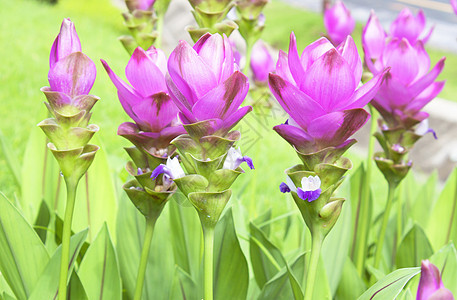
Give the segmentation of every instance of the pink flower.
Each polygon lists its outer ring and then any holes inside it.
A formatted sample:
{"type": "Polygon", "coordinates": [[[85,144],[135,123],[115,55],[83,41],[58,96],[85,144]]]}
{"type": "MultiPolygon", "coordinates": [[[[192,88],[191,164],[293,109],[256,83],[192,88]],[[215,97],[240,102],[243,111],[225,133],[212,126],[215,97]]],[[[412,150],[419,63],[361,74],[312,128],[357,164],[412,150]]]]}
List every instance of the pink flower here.
{"type": "Polygon", "coordinates": [[[352,17],[349,10],[346,7],[342,1],[337,1],[333,6],[325,8],[324,17],[324,25],[328,33],[330,39],[334,45],[337,45],[344,41],[347,35],[351,35],[351,34],[355,27],[355,21],[352,17]]]}
{"type": "Polygon", "coordinates": [[[421,275],[420,279],[417,293],[416,300],[455,300],[452,294],[449,290],[445,288],[441,279],[440,273],[438,268],[427,260],[423,260],[421,266],[421,275]]]}
{"type": "Polygon", "coordinates": [[[263,84],[267,84],[268,78],[268,74],[273,71],[274,71],[275,67],[275,63],[271,54],[266,44],[262,40],[258,40],[254,45],[252,50],[250,66],[253,73],[254,80],[259,83],[263,84]]]}

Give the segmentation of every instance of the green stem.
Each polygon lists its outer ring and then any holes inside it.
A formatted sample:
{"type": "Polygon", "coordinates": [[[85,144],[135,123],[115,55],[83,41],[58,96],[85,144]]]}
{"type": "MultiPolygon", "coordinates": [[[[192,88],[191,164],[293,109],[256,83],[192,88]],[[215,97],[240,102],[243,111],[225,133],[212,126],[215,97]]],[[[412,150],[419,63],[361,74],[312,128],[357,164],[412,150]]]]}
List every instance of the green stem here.
{"type": "Polygon", "coordinates": [[[312,300],[313,298],[314,287],[317,273],[317,271],[322,245],[324,238],[320,233],[316,233],[312,235],[312,246],[308,269],[306,274],[305,293],[304,300],[312,300]]]}
{"type": "Polygon", "coordinates": [[[157,31],[158,35],[155,41],[155,47],[157,48],[161,48],[162,44],[163,29],[164,21],[164,15],[166,14],[160,14],[158,15],[157,16],[157,31]]]}
{"type": "MultiPolygon", "coordinates": [[[[395,260],[398,246],[401,241],[402,235],[402,208],[403,204],[401,200],[404,197],[399,196],[398,198],[397,196],[397,232],[396,239],[394,239],[393,249],[393,253],[392,262],[395,263],[395,260]]],[[[402,185],[400,185],[399,190],[400,196],[402,190],[402,185]]]]}
{"type": "Polygon", "coordinates": [[[203,227],[204,241],[204,300],[213,300],[213,258],[214,236],[214,228],[206,226],[203,227]]]}
{"type": "Polygon", "coordinates": [[[246,56],[245,65],[243,69],[243,73],[247,76],[248,76],[248,73],[250,66],[251,57],[253,45],[254,44],[250,38],[246,39],[246,56]]]}
{"type": "Polygon", "coordinates": [[[66,185],[67,191],[67,199],[64,220],[63,224],[62,243],[62,251],[60,271],[58,295],[58,300],[65,300],[67,291],[67,283],[69,264],[70,245],[71,231],[71,227],[74,209],[76,195],[76,191],[79,180],[75,180],[72,178],[65,178],[66,185]]]}
{"type": "Polygon", "coordinates": [[[378,268],[381,260],[382,254],[383,245],[385,238],[388,222],[393,203],[395,191],[397,186],[397,184],[393,183],[389,183],[387,203],[386,202],[386,207],[384,213],[382,222],[379,235],[378,236],[378,242],[376,246],[376,249],[374,263],[374,268],[378,268]]]}
{"type": "Polygon", "coordinates": [[[356,268],[360,276],[363,276],[367,245],[368,231],[370,226],[369,221],[370,215],[369,211],[370,207],[369,203],[372,163],[375,139],[374,134],[377,128],[377,114],[375,109],[370,105],[371,120],[369,144],[368,147],[368,154],[366,164],[365,179],[363,183],[362,192],[363,193],[359,200],[360,213],[358,214],[359,220],[356,230],[359,230],[359,234],[354,236],[357,240],[357,247],[355,257],[355,262],[356,268]]]}
{"type": "Polygon", "coordinates": [[[157,218],[153,218],[149,217],[150,218],[146,218],[146,229],[145,234],[142,251],[140,261],[137,277],[136,287],[135,289],[134,300],[140,300],[142,295],[143,287],[145,276],[148,260],[150,247],[152,240],[155,225],[157,218]]]}

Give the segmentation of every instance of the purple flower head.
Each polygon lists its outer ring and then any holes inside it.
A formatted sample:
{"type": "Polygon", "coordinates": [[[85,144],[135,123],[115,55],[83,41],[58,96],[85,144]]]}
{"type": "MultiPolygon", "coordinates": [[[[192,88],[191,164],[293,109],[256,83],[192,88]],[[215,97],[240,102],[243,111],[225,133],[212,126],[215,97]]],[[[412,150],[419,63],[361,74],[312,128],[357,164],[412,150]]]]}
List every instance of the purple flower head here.
{"type": "Polygon", "coordinates": [[[455,14],[457,15],[457,0],[450,0],[450,3],[452,7],[455,14]]]}
{"type": "Polygon", "coordinates": [[[338,45],[345,40],[346,36],[351,35],[355,27],[355,21],[350,12],[346,7],[342,1],[337,1],[333,6],[329,6],[325,8],[324,17],[324,25],[328,33],[330,39],[334,45],[338,45]]]}
{"type": "Polygon", "coordinates": [[[301,56],[298,55],[295,37],[292,32],[290,39],[289,53],[280,52],[276,68],[276,74],[270,74],[269,81],[270,88],[273,94],[290,117],[287,123],[275,126],[274,130],[301,152],[307,153],[321,150],[327,147],[336,147],[346,145],[348,138],[364,125],[370,115],[362,108],[374,97],[381,83],[385,73],[380,72],[370,81],[359,87],[362,74],[362,63],[353,40],[349,35],[336,49],[326,38],[321,38],[305,48],[301,56]]]}
{"type": "Polygon", "coordinates": [[[262,40],[258,40],[254,45],[252,50],[250,66],[253,73],[254,80],[261,84],[268,84],[268,74],[273,71],[274,71],[275,67],[275,63],[271,54],[266,44],[262,40]]]}
{"type": "Polygon", "coordinates": [[[205,121],[210,125],[205,128],[204,135],[223,135],[236,125],[253,107],[247,106],[238,109],[247,94],[249,86],[247,77],[238,70],[238,66],[234,62],[232,47],[227,37],[216,34],[204,34],[193,47],[182,40],[171,54],[168,63],[169,76],[167,76],[167,85],[171,96],[180,111],[179,116],[184,125],[205,121]]]}
{"type": "Polygon", "coordinates": [[[389,37],[385,34],[380,34],[383,30],[375,14],[373,12],[363,31],[362,42],[365,54],[365,62],[369,70],[375,75],[380,73],[387,67],[392,67],[372,103],[391,127],[400,125],[406,128],[411,127],[427,118],[428,114],[420,111],[425,105],[438,95],[444,86],[444,81],[434,82],[443,69],[445,58],[441,59],[430,71],[430,60],[422,41],[418,40],[413,44],[405,37],[389,37]]]}
{"type": "Polygon", "coordinates": [[[81,95],[88,95],[94,83],[96,75],[96,69],[95,65],[91,59],[81,52],[81,45],[73,23],[68,19],[64,19],[62,23],[60,31],[53,44],[50,55],[50,69],[48,75],[48,80],[51,88],[46,90],[48,92],[57,92],[62,94],[59,97],[62,105],[71,103],[71,99],[81,95]]]}
{"type": "Polygon", "coordinates": [[[445,288],[441,279],[440,273],[438,268],[427,260],[423,260],[421,266],[421,275],[420,279],[417,293],[416,300],[431,300],[435,299],[446,300],[455,300],[452,294],[449,290],[445,288]]]}
{"type": "Polygon", "coordinates": [[[415,17],[408,8],[404,8],[399,14],[390,27],[390,35],[399,39],[406,38],[411,44],[415,44],[419,39],[425,44],[430,37],[433,30],[433,26],[426,35],[420,38],[425,29],[426,21],[425,14],[421,9],[415,17]]]}
{"type": "MultiPolygon", "coordinates": [[[[146,51],[139,47],[135,50],[126,67],[125,73],[127,78],[131,85],[127,84],[115,74],[104,60],[101,60],[110,78],[117,89],[120,102],[125,111],[132,119],[135,123],[124,123],[119,127],[118,134],[122,135],[130,140],[135,144],[154,143],[154,147],[159,148],[165,148],[173,138],[185,132],[182,126],[177,124],[177,116],[178,110],[168,94],[165,81],[166,67],[166,58],[162,50],[152,47],[146,51]]],[[[153,146],[151,145],[145,147],[148,148],[153,146]]]]}
{"type": "Polygon", "coordinates": [[[282,182],[280,185],[280,190],[282,193],[291,192],[295,192],[303,200],[310,202],[317,200],[322,192],[320,187],[321,185],[321,181],[318,175],[314,176],[303,177],[301,181],[301,187],[297,188],[288,175],[286,178],[286,183],[282,182]]]}
{"type": "Polygon", "coordinates": [[[251,170],[255,169],[251,158],[247,156],[242,156],[240,149],[236,149],[232,147],[227,151],[227,156],[225,160],[223,165],[223,169],[229,169],[234,170],[238,168],[243,162],[245,162],[251,170]]]}
{"type": "Polygon", "coordinates": [[[125,2],[130,12],[132,12],[135,10],[145,10],[143,11],[151,10],[156,0],[125,0],[125,2]]]}

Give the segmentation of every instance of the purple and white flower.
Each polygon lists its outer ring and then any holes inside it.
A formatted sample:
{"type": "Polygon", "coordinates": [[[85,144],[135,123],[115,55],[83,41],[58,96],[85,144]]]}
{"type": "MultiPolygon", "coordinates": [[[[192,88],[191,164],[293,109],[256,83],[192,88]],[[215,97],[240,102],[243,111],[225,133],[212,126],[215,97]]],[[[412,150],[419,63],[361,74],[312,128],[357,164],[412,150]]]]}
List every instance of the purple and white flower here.
{"type": "Polygon", "coordinates": [[[164,174],[164,180],[163,178],[164,183],[167,182],[184,177],[186,175],[180,164],[178,157],[176,157],[172,158],[168,157],[166,164],[161,164],[155,168],[152,172],[151,177],[154,181],[160,174],[164,174]]]}
{"type": "Polygon", "coordinates": [[[234,170],[238,168],[243,162],[247,162],[246,163],[251,170],[255,169],[251,158],[247,156],[242,156],[240,149],[236,149],[232,147],[227,151],[227,156],[225,160],[223,165],[223,169],[229,169],[234,170]]]}
{"type": "Polygon", "coordinates": [[[291,192],[295,192],[303,200],[310,202],[317,200],[321,194],[321,181],[318,175],[314,176],[303,177],[301,181],[301,187],[297,188],[288,175],[286,178],[286,183],[282,182],[280,185],[280,190],[282,193],[291,192]]]}

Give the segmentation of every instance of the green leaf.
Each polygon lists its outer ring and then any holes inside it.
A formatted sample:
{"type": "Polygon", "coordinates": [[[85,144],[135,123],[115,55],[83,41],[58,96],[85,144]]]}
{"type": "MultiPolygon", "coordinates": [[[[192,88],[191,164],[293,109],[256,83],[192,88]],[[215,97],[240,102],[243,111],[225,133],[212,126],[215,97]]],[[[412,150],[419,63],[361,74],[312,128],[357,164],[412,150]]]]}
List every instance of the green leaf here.
{"type": "Polygon", "coordinates": [[[432,256],[430,258],[430,262],[436,265],[440,271],[444,286],[450,290],[454,295],[457,295],[457,284],[456,286],[457,278],[457,252],[454,244],[451,242],[445,246],[437,252],[432,256]]]}
{"type": "Polygon", "coordinates": [[[292,289],[293,295],[295,300],[302,300],[304,296],[303,292],[298,281],[294,275],[292,271],[288,265],[286,264],[289,281],[292,289]]]}
{"type": "MultiPolygon", "coordinates": [[[[116,247],[121,273],[124,299],[133,299],[141,251],[144,240],[145,228],[145,218],[135,207],[123,191],[120,197],[119,210],[117,220],[117,240],[116,247]]],[[[166,205],[161,215],[156,224],[150,250],[143,291],[142,299],[163,299],[168,297],[169,291],[172,284],[175,268],[170,240],[173,236],[170,233],[170,228],[168,212],[168,205],[166,205]]],[[[192,211],[198,223],[198,218],[194,211],[192,211]]]]}
{"type": "Polygon", "coordinates": [[[422,260],[427,258],[433,254],[433,250],[427,237],[421,227],[415,224],[405,236],[402,241],[399,247],[396,258],[396,264],[397,268],[401,268],[419,266],[422,260]]]}
{"type": "MultiPolygon", "coordinates": [[[[60,272],[60,264],[62,252],[61,246],[59,246],[49,261],[39,279],[37,284],[30,297],[29,300],[54,299],[56,298],[58,291],[59,280],[60,272]]],[[[72,236],[70,242],[70,255],[69,276],[68,281],[70,281],[70,273],[71,275],[75,264],[75,259],[78,255],[84,242],[87,237],[88,229],[86,229],[72,236]]]]}
{"type": "Polygon", "coordinates": [[[40,276],[49,260],[49,256],[46,249],[37,234],[23,216],[10,202],[3,194],[0,194],[0,271],[17,298],[21,300],[29,297],[40,276]]]}
{"type": "Polygon", "coordinates": [[[341,279],[338,286],[335,299],[339,300],[352,299],[356,299],[366,290],[366,286],[364,282],[360,277],[351,259],[347,257],[344,265],[343,272],[341,276],[341,279]]]}
{"type": "Polygon", "coordinates": [[[416,222],[421,225],[425,227],[429,220],[431,208],[434,207],[434,204],[437,198],[437,194],[436,189],[438,177],[437,172],[434,172],[428,179],[425,184],[420,184],[416,181],[414,181],[412,189],[415,190],[406,198],[406,208],[408,215],[416,222]],[[420,189],[417,188],[421,185],[420,189]]]}
{"type": "Polygon", "coordinates": [[[427,235],[430,239],[431,244],[434,249],[438,249],[452,240],[457,242],[457,167],[448,178],[444,188],[440,195],[438,200],[431,213],[430,220],[426,229],[427,235]]]}
{"type": "Polygon", "coordinates": [[[255,279],[259,287],[262,289],[266,283],[274,277],[286,264],[286,262],[278,248],[269,241],[263,232],[252,223],[250,223],[250,227],[251,235],[249,240],[250,246],[250,257],[255,279]]]}
{"type": "Polygon", "coordinates": [[[14,152],[11,148],[10,143],[4,135],[2,131],[0,129],[0,142],[2,150],[8,166],[13,176],[14,181],[19,188],[21,185],[20,177],[21,179],[20,172],[19,161],[14,152]]]}
{"type": "Polygon", "coordinates": [[[416,275],[420,273],[420,267],[410,268],[399,269],[389,274],[377,282],[358,298],[358,300],[372,299],[376,300],[387,299],[395,299],[402,290],[407,283],[416,275]]]}
{"type": "MultiPolygon", "coordinates": [[[[19,200],[25,217],[31,223],[34,221],[42,200],[44,199],[47,203],[49,208],[57,209],[59,203],[63,207],[65,200],[63,193],[65,189],[59,181],[62,182],[57,161],[54,158],[52,154],[47,148],[48,140],[42,131],[37,127],[33,127],[30,132],[30,136],[24,154],[21,173],[21,196],[19,200]]],[[[47,113],[41,112],[44,120],[47,113]]]]}
{"type": "Polygon", "coordinates": [[[199,299],[203,298],[198,293],[199,289],[198,287],[189,274],[183,270],[178,266],[176,266],[175,271],[172,287],[170,294],[169,300],[184,299],[182,300],[191,299],[199,299]]]}
{"type": "Polygon", "coordinates": [[[246,299],[249,282],[249,276],[248,265],[243,253],[236,235],[232,213],[232,209],[230,207],[223,217],[218,223],[215,230],[214,255],[215,259],[214,282],[214,299],[246,299]]]}
{"type": "Polygon", "coordinates": [[[109,234],[108,228],[106,224],[104,225],[87,251],[85,255],[78,271],[78,275],[83,285],[89,299],[108,299],[113,300],[122,298],[120,274],[115,250],[109,234]]]}
{"type": "Polygon", "coordinates": [[[41,203],[39,211],[36,219],[34,225],[35,223],[35,230],[43,243],[47,242],[46,241],[47,233],[48,231],[44,228],[47,228],[50,222],[51,215],[48,207],[44,199],[41,203]]]}
{"type": "Polygon", "coordinates": [[[70,282],[67,293],[67,299],[72,300],[85,300],[89,299],[80,280],[76,272],[73,272],[70,279],[70,282]]]}
{"type": "Polygon", "coordinates": [[[342,274],[349,248],[351,239],[351,207],[345,204],[342,209],[342,211],[334,227],[330,232],[324,241],[321,256],[324,258],[323,261],[326,271],[332,295],[336,292],[342,274]]]}
{"type": "Polygon", "coordinates": [[[200,223],[197,215],[195,212],[193,207],[185,207],[179,203],[190,203],[186,200],[184,195],[177,192],[169,202],[170,220],[170,237],[172,245],[175,263],[187,273],[191,276],[193,276],[198,273],[199,261],[199,254],[201,234],[200,223]]]}
{"type": "MultiPolygon", "coordinates": [[[[109,166],[105,152],[101,149],[98,150],[94,160],[86,175],[82,177],[78,187],[77,196],[75,207],[74,221],[72,225],[72,229],[77,232],[89,226],[89,230],[88,241],[91,242],[97,232],[99,232],[106,222],[113,234],[115,234],[114,230],[116,222],[117,204],[116,194],[114,184],[111,175],[112,173],[109,166]]],[[[102,144],[96,137],[94,143],[102,144]]],[[[59,210],[63,214],[63,210],[59,210]]]]}
{"type": "MultiPolygon", "coordinates": [[[[54,234],[55,244],[60,245],[62,241],[63,227],[63,221],[58,215],[54,215],[54,221],[55,225],[54,229],[55,229],[54,234]]],[[[77,255],[77,260],[75,261],[79,264],[80,264],[86,252],[89,247],[89,243],[86,241],[84,241],[82,246],[77,255]]],[[[71,230],[71,237],[75,234],[73,230],[71,230]]]]}

